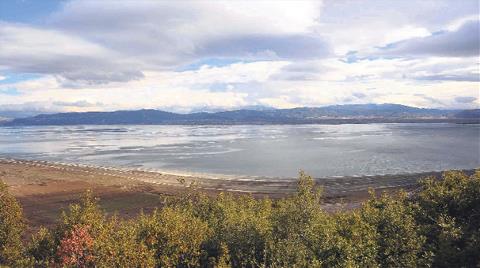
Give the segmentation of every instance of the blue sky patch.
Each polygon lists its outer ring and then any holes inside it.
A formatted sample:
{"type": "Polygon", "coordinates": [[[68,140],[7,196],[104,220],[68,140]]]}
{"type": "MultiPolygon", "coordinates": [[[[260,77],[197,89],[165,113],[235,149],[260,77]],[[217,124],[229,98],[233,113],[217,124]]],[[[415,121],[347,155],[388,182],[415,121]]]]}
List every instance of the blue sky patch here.
{"type": "Polygon", "coordinates": [[[5,84],[11,84],[29,80],[36,79],[41,77],[41,75],[35,74],[24,73],[20,74],[1,74],[0,72],[0,76],[4,76],[6,78],[2,80],[0,80],[0,85],[5,84]]]}
{"type": "Polygon", "coordinates": [[[213,67],[222,67],[230,65],[235,63],[246,62],[251,62],[253,61],[248,61],[236,59],[228,58],[206,58],[187,65],[181,67],[176,69],[175,71],[179,72],[197,70],[201,67],[205,65],[207,65],[213,67]]]}
{"type": "Polygon", "coordinates": [[[0,94],[5,95],[15,96],[22,95],[22,93],[15,88],[0,88],[0,94]]]}
{"type": "Polygon", "coordinates": [[[2,0],[0,3],[0,20],[12,22],[17,22],[26,23],[37,22],[43,18],[47,17],[51,13],[58,9],[65,0],[2,0]]]}

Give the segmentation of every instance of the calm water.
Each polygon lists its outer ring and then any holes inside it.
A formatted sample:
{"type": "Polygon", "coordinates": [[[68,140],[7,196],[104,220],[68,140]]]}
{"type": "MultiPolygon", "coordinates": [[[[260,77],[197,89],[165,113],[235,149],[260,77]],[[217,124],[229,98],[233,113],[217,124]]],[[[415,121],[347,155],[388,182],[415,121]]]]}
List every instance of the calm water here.
{"type": "Polygon", "coordinates": [[[480,167],[480,125],[432,124],[371,124],[367,125],[302,125],[230,126],[107,126],[23,127],[0,128],[0,157],[6,157],[57,161],[112,166],[153,168],[172,172],[285,177],[295,177],[300,168],[317,177],[332,176],[384,174],[429,171],[449,169],[467,169],[480,167]]]}

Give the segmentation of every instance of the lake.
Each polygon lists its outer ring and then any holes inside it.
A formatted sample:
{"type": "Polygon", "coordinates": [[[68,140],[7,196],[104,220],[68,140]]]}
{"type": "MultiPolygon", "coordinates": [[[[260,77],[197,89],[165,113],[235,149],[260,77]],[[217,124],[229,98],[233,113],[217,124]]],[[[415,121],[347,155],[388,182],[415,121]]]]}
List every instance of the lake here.
{"type": "Polygon", "coordinates": [[[195,126],[136,125],[132,126],[58,126],[14,127],[0,127],[0,157],[56,161],[97,165],[136,168],[148,168],[175,173],[187,173],[220,175],[283,177],[295,177],[300,169],[316,177],[410,173],[451,169],[472,169],[480,166],[480,125],[464,125],[444,123],[417,124],[277,125],[195,126]]]}

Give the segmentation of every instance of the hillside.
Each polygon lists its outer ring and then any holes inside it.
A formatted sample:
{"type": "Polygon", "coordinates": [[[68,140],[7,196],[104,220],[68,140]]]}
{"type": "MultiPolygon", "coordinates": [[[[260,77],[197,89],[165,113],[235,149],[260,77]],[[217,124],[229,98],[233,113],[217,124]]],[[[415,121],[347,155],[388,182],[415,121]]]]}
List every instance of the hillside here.
{"type": "Polygon", "coordinates": [[[452,122],[467,123],[478,122],[480,118],[480,110],[447,110],[418,108],[395,104],[359,104],[357,105],[340,105],[312,108],[307,108],[250,110],[246,109],[240,110],[216,112],[212,113],[201,112],[186,114],[181,114],[149,109],[130,111],[98,112],[43,114],[31,117],[19,118],[3,123],[4,126],[38,125],[80,125],[84,124],[99,125],[128,124],[246,124],[300,124],[317,123],[330,124],[353,123],[398,122],[452,122]]]}

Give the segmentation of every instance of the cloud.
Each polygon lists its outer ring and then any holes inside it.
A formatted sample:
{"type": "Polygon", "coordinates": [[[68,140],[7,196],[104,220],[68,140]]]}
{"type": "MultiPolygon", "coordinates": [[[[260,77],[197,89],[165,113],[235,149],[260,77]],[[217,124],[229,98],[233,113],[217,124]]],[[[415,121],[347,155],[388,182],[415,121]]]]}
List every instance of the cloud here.
{"type": "Polygon", "coordinates": [[[319,79],[321,75],[333,70],[331,67],[329,67],[322,63],[324,60],[303,60],[293,62],[281,68],[277,73],[273,74],[270,78],[274,80],[304,81],[315,80],[319,79]]]}
{"type": "Polygon", "coordinates": [[[406,65],[402,75],[405,79],[410,79],[427,82],[430,81],[434,82],[453,81],[462,81],[475,83],[480,81],[480,76],[477,57],[467,57],[461,58],[455,57],[429,57],[425,58],[411,60],[412,64],[406,65]]]}
{"type": "Polygon", "coordinates": [[[480,53],[480,22],[478,19],[464,22],[464,24],[457,29],[450,31],[445,31],[437,32],[425,37],[421,37],[413,38],[391,44],[384,48],[380,49],[377,54],[384,56],[400,56],[404,57],[413,56],[432,56],[455,57],[465,57],[478,56],[480,53]]]}
{"type": "Polygon", "coordinates": [[[443,106],[445,106],[445,103],[438,99],[424,94],[414,94],[414,96],[420,97],[425,100],[429,102],[431,104],[438,106],[438,105],[443,106]]]}
{"type": "Polygon", "coordinates": [[[350,51],[363,51],[412,38],[425,36],[429,34],[450,28],[452,22],[462,22],[463,18],[478,18],[479,2],[475,0],[465,0],[460,3],[449,0],[398,1],[369,1],[344,0],[340,1],[327,1],[324,5],[316,27],[316,32],[321,33],[332,46],[337,55],[344,55],[350,51]]]}
{"type": "Polygon", "coordinates": [[[477,100],[477,98],[476,97],[464,96],[458,96],[460,97],[455,97],[455,101],[459,103],[471,103],[477,100]]]}
{"type": "Polygon", "coordinates": [[[29,104],[51,110],[72,111],[156,108],[186,111],[196,107],[238,107],[248,105],[265,105],[283,108],[298,106],[317,106],[350,102],[361,103],[379,103],[390,102],[423,107],[471,108],[479,105],[478,98],[470,102],[455,101],[457,96],[473,98],[478,95],[479,75],[478,58],[474,48],[478,46],[478,32],[478,2],[466,0],[454,5],[450,0],[401,1],[248,1],[92,1],[71,0],[63,2],[57,11],[38,21],[27,24],[0,21],[0,77],[9,77],[0,82],[0,92],[15,88],[20,94],[2,94],[0,105],[18,105],[29,104]],[[26,75],[30,79],[11,79],[26,75]]]}
{"type": "Polygon", "coordinates": [[[213,40],[197,50],[199,55],[210,56],[231,57],[247,59],[312,59],[326,57],[329,53],[329,48],[325,41],[316,36],[304,35],[277,35],[266,34],[262,35],[250,35],[238,36],[217,40],[213,40]]]}
{"type": "Polygon", "coordinates": [[[317,45],[321,42],[318,37],[311,37],[309,29],[315,24],[320,12],[321,1],[290,2],[262,1],[253,2],[247,1],[204,2],[198,1],[134,1],[72,1],[65,4],[62,10],[52,17],[50,25],[85,38],[120,53],[125,57],[134,57],[153,70],[167,69],[194,61],[206,56],[264,59],[269,55],[275,55],[282,58],[299,56],[305,57],[303,48],[315,49],[312,53],[317,53],[317,45]]]}
{"type": "Polygon", "coordinates": [[[245,1],[217,2],[185,1],[86,1],[74,0],[63,3],[60,9],[49,17],[43,25],[37,26],[14,23],[0,23],[0,68],[9,72],[47,74],[55,75],[68,86],[76,84],[78,88],[92,84],[102,84],[112,82],[124,82],[142,78],[145,71],[171,70],[208,57],[228,57],[253,60],[322,57],[328,53],[328,47],[319,36],[311,34],[311,28],[316,24],[321,8],[321,1],[288,2],[262,1],[255,2],[245,1]]]}
{"type": "Polygon", "coordinates": [[[95,103],[91,103],[87,101],[83,100],[79,101],[69,102],[59,101],[55,101],[51,103],[56,106],[71,107],[95,107],[102,106],[102,103],[99,102],[95,103]]]}
{"type": "Polygon", "coordinates": [[[363,99],[367,97],[367,95],[361,92],[353,92],[352,95],[353,96],[356,98],[361,99],[363,99]]]}
{"type": "Polygon", "coordinates": [[[442,81],[462,81],[479,82],[480,78],[478,74],[474,74],[456,75],[450,75],[447,74],[443,75],[432,75],[416,76],[412,78],[419,80],[442,81]]]}
{"type": "Polygon", "coordinates": [[[51,74],[60,76],[68,80],[78,81],[82,81],[86,83],[104,83],[112,81],[125,81],[142,78],[143,76],[142,72],[134,69],[128,64],[118,59],[119,55],[101,46],[78,37],[54,30],[50,30],[18,24],[4,23],[0,23],[0,69],[21,73],[51,74]]]}

